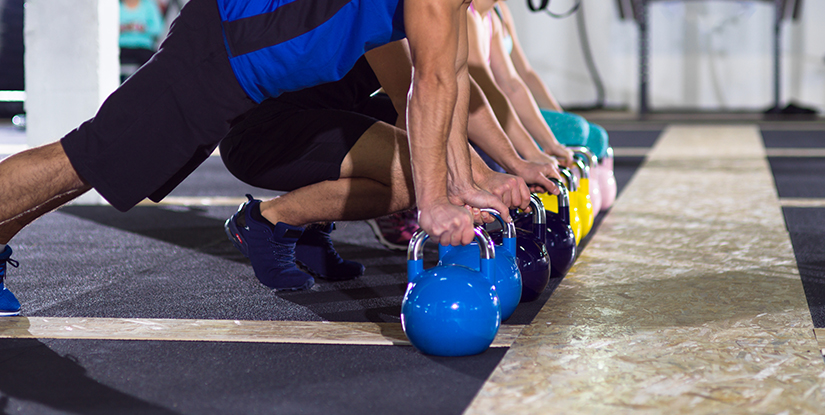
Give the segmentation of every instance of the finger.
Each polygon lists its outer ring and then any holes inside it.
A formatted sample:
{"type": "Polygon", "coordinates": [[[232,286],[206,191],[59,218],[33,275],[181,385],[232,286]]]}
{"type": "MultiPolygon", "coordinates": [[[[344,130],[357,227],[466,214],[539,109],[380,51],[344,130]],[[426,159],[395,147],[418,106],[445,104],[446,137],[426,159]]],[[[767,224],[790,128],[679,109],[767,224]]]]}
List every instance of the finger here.
{"type": "Polygon", "coordinates": [[[544,193],[548,191],[542,186],[538,185],[537,185],[530,185],[530,187],[529,188],[532,193],[544,193]]]}
{"type": "Polygon", "coordinates": [[[510,193],[510,189],[505,187],[506,188],[497,195],[501,201],[501,202],[507,206],[513,206],[512,201],[512,197],[510,193]]]}
{"type": "Polygon", "coordinates": [[[561,175],[557,164],[555,165],[547,165],[543,173],[545,177],[555,178],[560,180],[561,179],[561,175]]]}
{"type": "Polygon", "coordinates": [[[469,210],[471,213],[473,217],[473,223],[475,224],[479,224],[483,223],[482,213],[480,209],[475,208],[471,208],[469,205],[465,205],[465,208],[469,210]]]}
{"type": "Polygon", "coordinates": [[[471,241],[464,242],[465,239],[463,230],[458,230],[454,232],[451,232],[450,237],[450,244],[454,246],[465,245],[466,245],[472,241],[472,239],[469,240],[471,241]]]}
{"type": "Polygon", "coordinates": [[[503,220],[507,223],[512,222],[512,219],[509,214],[509,207],[505,205],[499,200],[496,198],[492,198],[490,202],[490,207],[498,211],[503,220]]]}
{"type": "Polygon", "coordinates": [[[462,234],[462,238],[460,240],[461,245],[466,245],[472,242],[475,238],[475,230],[474,226],[470,226],[466,228],[462,234]]]}
{"type": "Polygon", "coordinates": [[[518,206],[523,210],[527,209],[530,205],[530,196],[531,194],[529,189],[526,184],[526,182],[522,182],[518,188],[521,198],[522,203],[518,206]]]}
{"type": "Polygon", "coordinates": [[[554,182],[547,179],[545,183],[544,181],[542,185],[546,190],[547,192],[556,195],[558,195],[560,191],[554,182]]]}
{"type": "Polygon", "coordinates": [[[557,196],[558,195],[560,194],[560,190],[558,186],[555,183],[551,182],[548,188],[547,189],[547,193],[550,193],[557,196]]]}

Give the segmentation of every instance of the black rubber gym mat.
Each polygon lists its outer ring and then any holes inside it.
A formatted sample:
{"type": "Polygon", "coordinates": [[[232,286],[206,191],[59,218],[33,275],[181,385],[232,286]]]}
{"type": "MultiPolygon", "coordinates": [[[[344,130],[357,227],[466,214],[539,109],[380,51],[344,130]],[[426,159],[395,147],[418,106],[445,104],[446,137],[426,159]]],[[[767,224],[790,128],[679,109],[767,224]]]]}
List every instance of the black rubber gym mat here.
{"type": "Polygon", "coordinates": [[[773,174],[779,197],[784,198],[825,198],[825,157],[767,157],[773,174]]]}
{"type": "Polygon", "coordinates": [[[461,414],[508,349],[492,348],[479,355],[457,358],[425,356],[408,347],[353,346],[236,343],[132,341],[3,339],[0,343],[0,412],[28,414],[59,413],[95,414],[267,414],[275,413],[326,414],[461,414]]]}
{"type": "Polygon", "coordinates": [[[761,131],[765,147],[770,148],[825,148],[825,130],[814,130],[810,131],[800,130],[763,130],[761,131]]]}
{"type": "Polygon", "coordinates": [[[825,328],[825,208],[782,208],[789,232],[804,289],[815,327],[825,328]]]}

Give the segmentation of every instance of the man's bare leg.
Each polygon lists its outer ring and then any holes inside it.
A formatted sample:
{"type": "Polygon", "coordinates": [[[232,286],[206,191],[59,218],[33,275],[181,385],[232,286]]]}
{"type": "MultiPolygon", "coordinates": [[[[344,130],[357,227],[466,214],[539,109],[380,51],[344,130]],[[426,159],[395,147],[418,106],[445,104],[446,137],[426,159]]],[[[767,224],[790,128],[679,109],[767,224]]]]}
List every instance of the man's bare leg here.
{"type": "Polygon", "coordinates": [[[0,205],[0,244],[6,244],[25,226],[41,216],[90,190],[91,186],[81,179],[72,166],[60,143],[56,142],[18,153],[0,161],[0,176],[5,178],[0,184],[0,194],[2,198],[0,205]]]}
{"type": "Polygon", "coordinates": [[[243,206],[252,206],[243,214],[253,216],[259,206],[262,216],[274,225],[273,233],[249,230],[235,221],[227,224],[230,237],[239,249],[249,257],[256,275],[263,284],[278,289],[306,289],[314,283],[313,275],[334,280],[355,278],[363,274],[364,266],[356,262],[343,260],[334,250],[329,239],[329,228],[315,229],[304,228],[306,224],[371,218],[411,207],[414,199],[407,142],[405,132],[387,124],[378,122],[364,133],[342,162],[340,180],[326,181],[301,188],[262,203],[250,202],[243,206]],[[288,264],[297,261],[304,271],[288,264]]]}
{"type": "Polygon", "coordinates": [[[276,198],[261,203],[261,215],[274,224],[282,222],[295,226],[303,226],[310,223],[369,219],[407,209],[414,205],[414,194],[409,159],[409,151],[405,131],[379,121],[366,131],[342,161],[340,180],[321,182],[298,189],[276,198]]]}

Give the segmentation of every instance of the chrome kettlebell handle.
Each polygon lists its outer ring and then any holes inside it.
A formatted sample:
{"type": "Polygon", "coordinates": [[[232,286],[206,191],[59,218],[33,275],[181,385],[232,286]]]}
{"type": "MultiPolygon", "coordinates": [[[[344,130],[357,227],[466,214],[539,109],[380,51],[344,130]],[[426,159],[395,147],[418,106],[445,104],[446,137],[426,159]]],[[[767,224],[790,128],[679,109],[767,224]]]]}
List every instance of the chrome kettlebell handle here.
{"type": "MultiPolygon", "coordinates": [[[[546,224],[546,211],[542,201],[535,193],[531,193],[531,197],[530,204],[533,209],[532,217],[533,215],[533,224],[541,225],[546,224]]],[[[553,178],[549,179],[554,182],[561,191],[564,188],[558,180],[553,178]]]]}
{"type": "Polygon", "coordinates": [[[560,166],[559,168],[560,174],[564,176],[567,180],[567,186],[568,190],[573,192],[577,191],[578,187],[578,183],[577,178],[567,167],[560,166]]]}
{"type": "MultiPolygon", "coordinates": [[[[423,229],[418,229],[412,237],[408,245],[407,256],[408,261],[418,261],[423,259],[423,247],[429,236],[423,229]]],[[[479,243],[481,259],[495,259],[495,247],[491,238],[482,227],[474,227],[475,238],[479,243]]]]}
{"type": "Polygon", "coordinates": [[[480,210],[483,212],[491,213],[502,226],[502,245],[509,253],[515,257],[517,253],[517,245],[516,238],[517,236],[515,223],[513,222],[506,223],[497,210],[490,208],[484,208],[480,210]]]}
{"type": "Polygon", "coordinates": [[[578,169],[580,173],[581,179],[590,179],[590,166],[588,161],[587,163],[583,157],[576,157],[580,155],[579,153],[574,154],[575,165],[578,169]]]}
{"type": "Polygon", "coordinates": [[[494,209],[490,208],[484,208],[479,211],[484,212],[491,213],[502,226],[502,234],[504,238],[516,238],[516,228],[513,222],[508,223],[504,222],[501,217],[500,212],[494,209]]]}
{"type": "Polygon", "coordinates": [[[587,147],[581,146],[573,146],[568,148],[574,152],[574,156],[580,160],[585,164],[586,168],[580,167],[582,171],[582,177],[590,179],[592,169],[598,164],[598,160],[596,156],[587,147]]]}
{"type": "Polygon", "coordinates": [[[553,182],[558,187],[560,192],[558,196],[558,207],[569,207],[569,200],[568,191],[565,185],[559,179],[553,178],[548,179],[553,182]]]}
{"type": "Polygon", "coordinates": [[[569,149],[575,153],[579,153],[583,155],[589,159],[590,161],[591,167],[593,164],[593,160],[598,158],[594,155],[594,154],[588,147],[582,146],[570,146],[569,149]]]}

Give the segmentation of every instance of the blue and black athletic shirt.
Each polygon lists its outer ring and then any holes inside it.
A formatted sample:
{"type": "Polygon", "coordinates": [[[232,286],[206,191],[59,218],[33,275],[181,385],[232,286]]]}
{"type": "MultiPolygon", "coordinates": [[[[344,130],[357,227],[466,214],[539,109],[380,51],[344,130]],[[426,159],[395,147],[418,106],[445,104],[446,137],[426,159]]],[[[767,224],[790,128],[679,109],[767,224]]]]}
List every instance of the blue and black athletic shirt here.
{"type": "Polygon", "coordinates": [[[341,79],[366,51],[405,37],[403,18],[403,0],[218,0],[226,45],[232,67],[238,80],[250,98],[259,103],[269,97],[276,97],[283,93],[341,79]]]}

